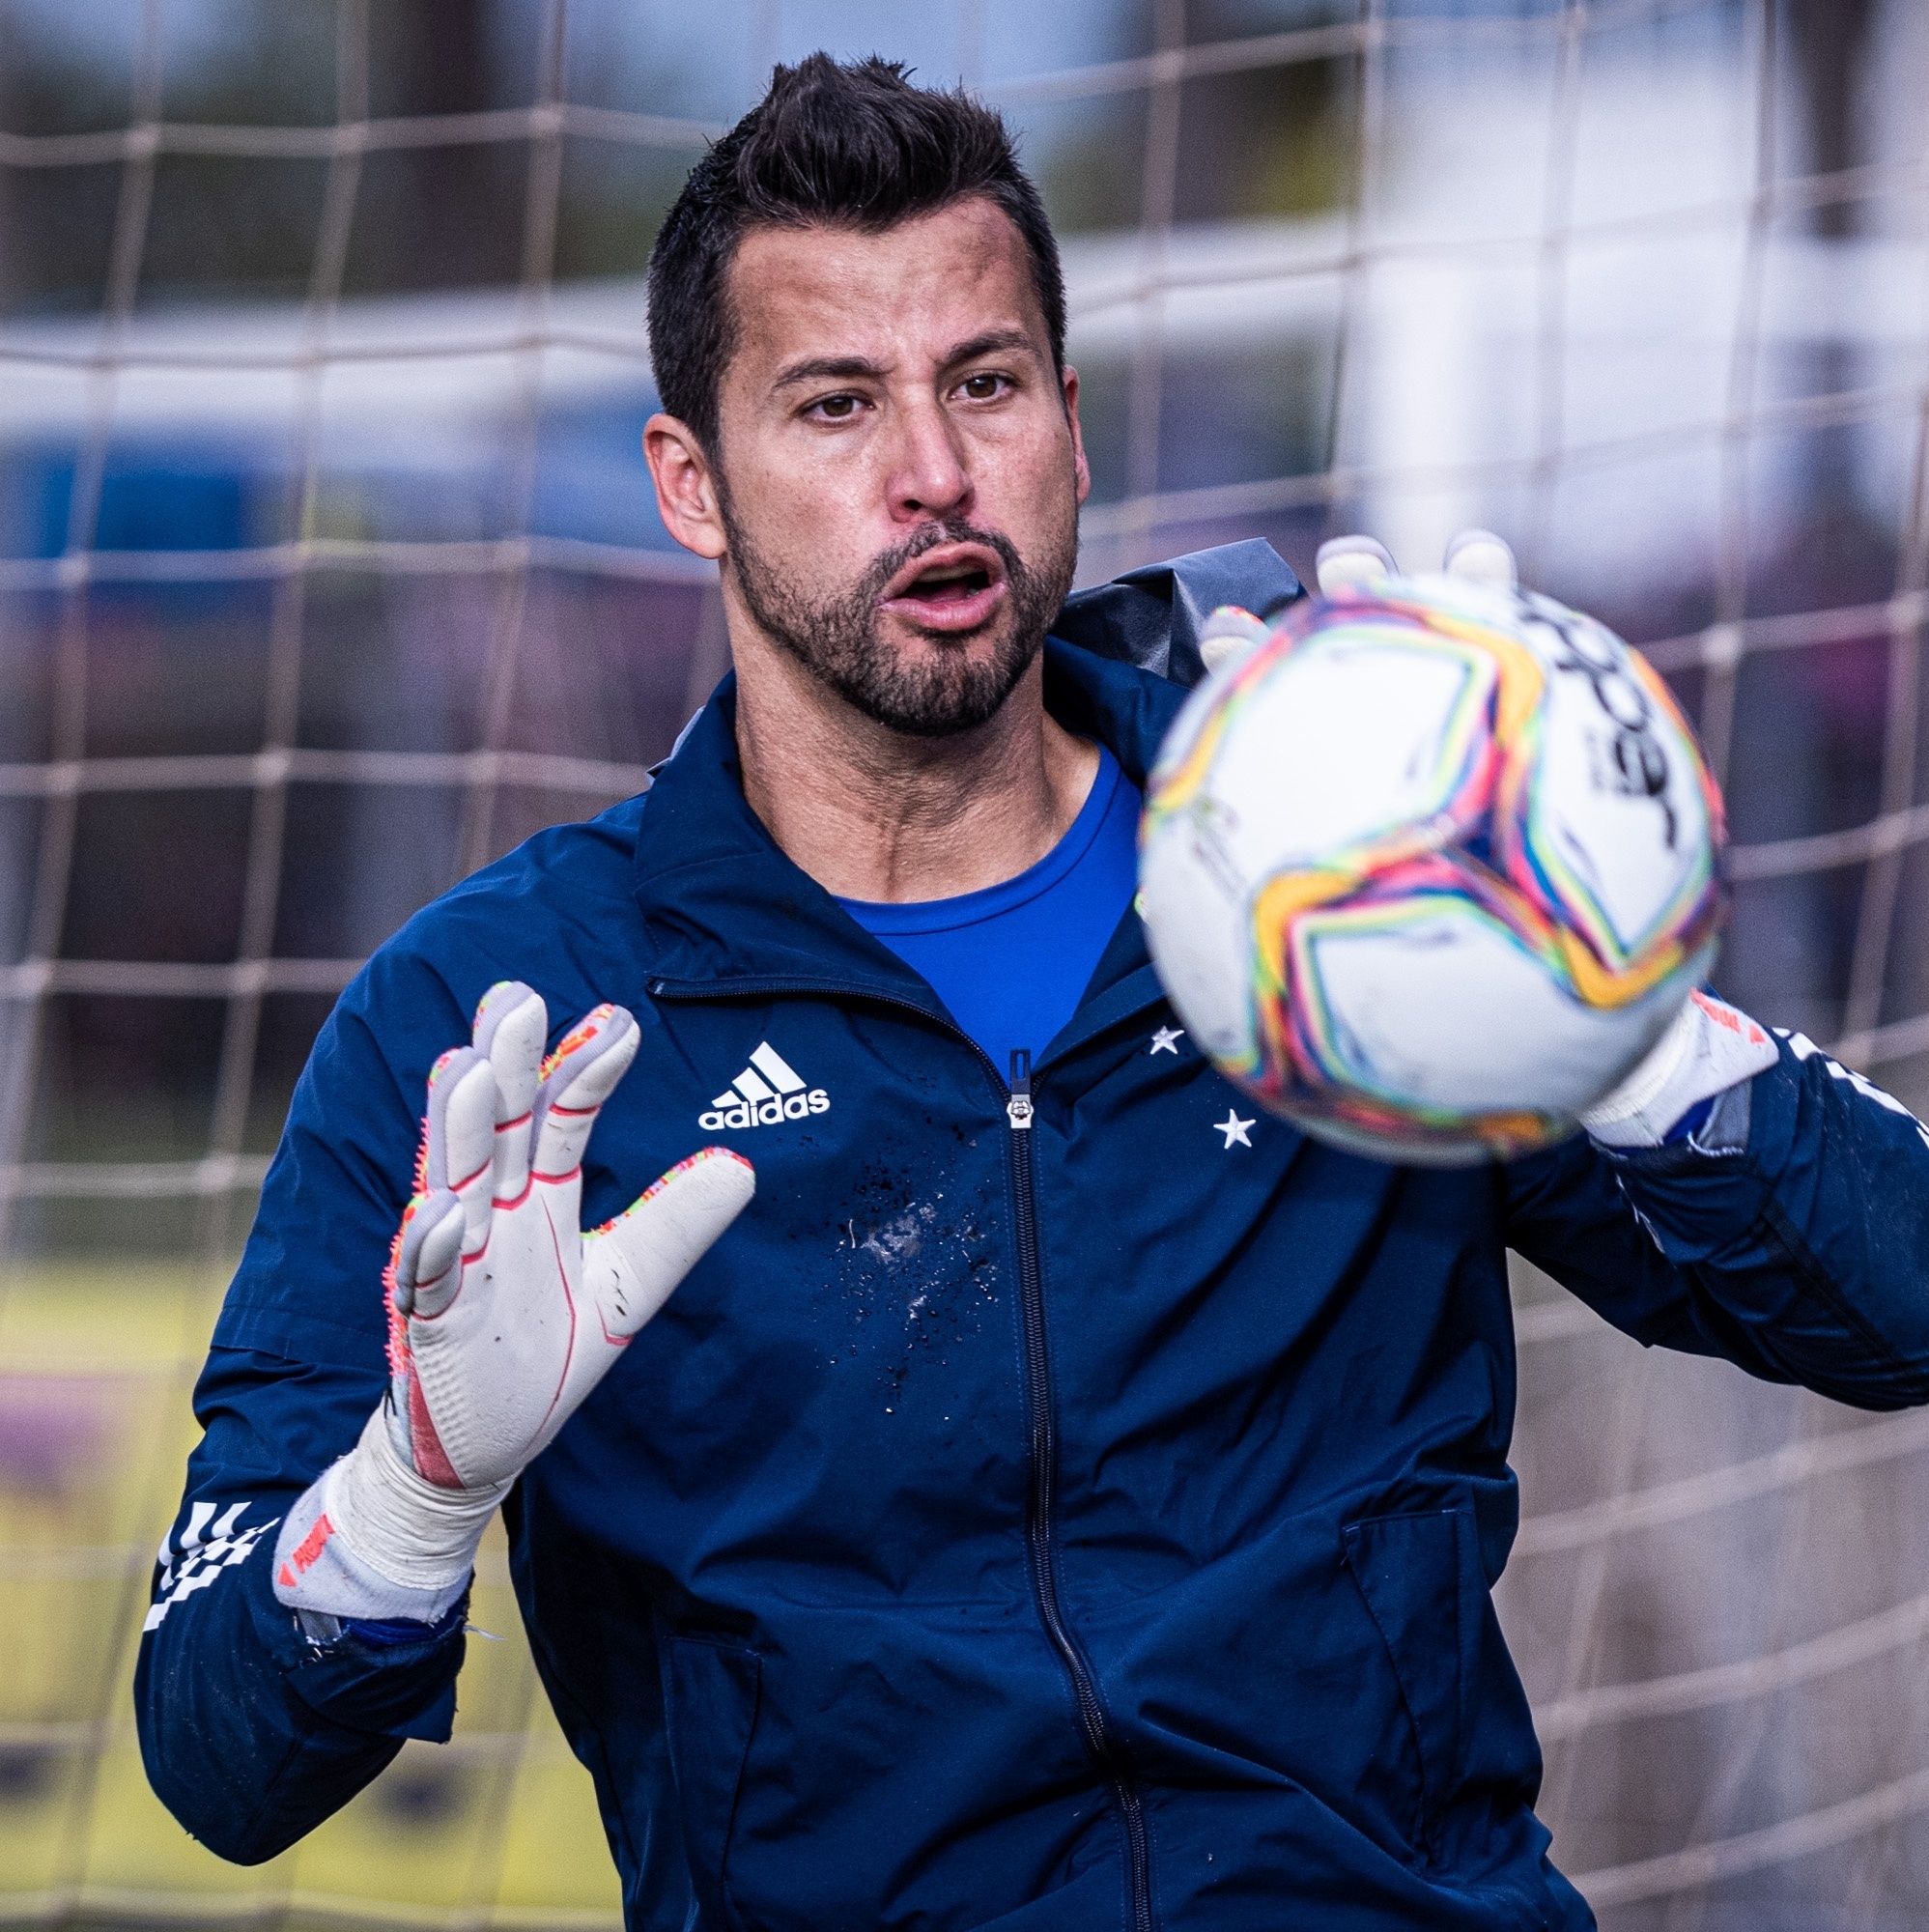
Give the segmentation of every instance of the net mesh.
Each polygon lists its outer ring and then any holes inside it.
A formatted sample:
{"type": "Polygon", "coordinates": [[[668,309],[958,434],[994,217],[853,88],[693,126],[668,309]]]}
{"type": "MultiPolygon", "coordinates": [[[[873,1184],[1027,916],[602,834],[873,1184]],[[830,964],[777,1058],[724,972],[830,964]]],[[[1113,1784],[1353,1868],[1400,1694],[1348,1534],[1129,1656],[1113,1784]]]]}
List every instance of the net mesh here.
{"type": "MultiPolygon", "coordinates": [[[[408,911],[535,828],[628,795],[728,662],[715,584],[650,522],[633,437],[650,404],[638,270],[654,210],[771,62],[819,44],[869,52],[869,23],[760,0],[701,21],[583,3],[422,10],[491,53],[494,95],[399,97],[382,18],[362,0],[297,9],[332,97],[223,114],[218,91],[175,107],[178,70],[208,57],[150,0],[93,66],[113,82],[78,127],[8,96],[0,169],[13,245],[91,233],[97,261],[47,300],[14,290],[0,333],[0,1590],[16,1664],[0,1687],[0,1919],[17,1923],[612,1924],[618,1912],[588,1788],[537,1698],[496,1545],[484,1555],[475,1615],[504,1640],[474,1647],[454,1746],[416,1747],[314,1838],[257,1872],[232,1871],[182,1839],[141,1786],[126,1690],[152,1550],[174,1507],[192,1376],[298,1063],[334,992],[408,911]],[[286,180],[264,219],[303,260],[270,298],[180,270],[217,224],[286,180]],[[596,247],[613,221],[629,270],[596,247]]],[[[1063,232],[1096,490],[1084,519],[1083,580],[1212,542],[1264,535],[1304,571],[1320,536],[1366,526],[1422,568],[1468,522],[1514,538],[1530,577],[1644,641],[1693,715],[1731,801],[1737,906],[1722,985],[1762,1017],[1801,1027],[1914,1102],[1929,1095],[1929,895],[1917,639],[1929,606],[1929,291],[1913,8],[1694,0],[1321,7],[1186,0],[1068,8],[1056,25],[965,0],[899,32],[927,75],[962,74],[1021,128],[1063,232]]],[[[1499,1598],[1548,1751],[1542,1815],[1610,1928],[1920,1925],[1929,1739],[1912,1682],[1929,1628],[1929,1547],[1908,1503],[1929,1452],[1922,1417],[1868,1418],[1689,1359],[1650,1357],[1521,1270],[1520,1536],[1499,1598]]],[[[43,13],[14,0],[11,55],[24,72],[43,13]]]]}

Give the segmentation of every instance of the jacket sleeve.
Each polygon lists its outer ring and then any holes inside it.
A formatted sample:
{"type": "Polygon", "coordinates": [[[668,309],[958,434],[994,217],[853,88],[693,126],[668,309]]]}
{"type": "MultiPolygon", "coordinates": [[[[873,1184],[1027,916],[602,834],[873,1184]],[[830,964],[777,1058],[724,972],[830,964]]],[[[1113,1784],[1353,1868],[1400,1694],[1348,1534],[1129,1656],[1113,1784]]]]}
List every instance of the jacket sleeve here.
{"type": "Polygon", "coordinates": [[[1621,1155],[1579,1137],[1505,1171],[1507,1242],[1642,1343],[1728,1357],[1763,1378],[1803,1384],[1830,1398],[1869,1409],[1929,1403],[1929,1134],[1901,1104],[1798,1036],[1779,1035],[1779,1061],[1747,1085],[1745,1109],[1722,1107],[1727,1132],[1621,1155]]]}
{"type": "Polygon", "coordinates": [[[461,1006],[420,963],[379,958],[336,1007],[303,1073],[239,1271],[228,1294],[194,1399],[204,1435],[190,1457],[182,1509],[162,1545],[136,1668],[135,1702],[143,1760],[156,1794],[186,1830],[222,1857],[248,1864],[274,1856],[337,1809],[384,1768],[408,1738],[447,1739],[463,1650],[461,1606],[434,1630],[301,1621],[273,1595],[275,1527],[311,1480],[352,1446],[386,1385],[383,1268],[411,1181],[422,1085],[437,1051],[467,1034],[461,1006]]]}
{"type": "Polygon", "coordinates": [[[182,1510],[162,1547],[135,1671],[137,1721],[144,1763],[156,1794],[185,1830],[221,1857],[245,1864],[271,1859],[337,1809],[385,1768],[407,1738],[448,1739],[463,1648],[461,1608],[431,1633],[364,1632],[313,1618],[306,1629],[272,1594],[274,1526],[342,1440],[352,1441],[381,1391],[367,1377],[216,1347],[198,1384],[195,1407],[206,1433],[191,1458],[182,1510]]]}

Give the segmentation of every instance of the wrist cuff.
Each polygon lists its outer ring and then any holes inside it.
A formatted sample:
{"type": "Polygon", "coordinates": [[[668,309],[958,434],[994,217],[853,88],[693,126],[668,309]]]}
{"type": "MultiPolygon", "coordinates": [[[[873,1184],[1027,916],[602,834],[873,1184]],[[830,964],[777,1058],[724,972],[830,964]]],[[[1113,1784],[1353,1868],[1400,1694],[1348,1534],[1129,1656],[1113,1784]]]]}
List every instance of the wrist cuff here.
{"type": "Polygon", "coordinates": [[[389,1440],[383,1411],[376,1409],[355,1448],[319,1476],[284,1520],[274,1555],[273,1585],[276,1599],[297,1610],[381,1621],[409,1620],[435,1625],[459,1602],[467,1587],[482,1533],[510,1483],[470,1491],[444,1490],[430,1484],[402,1463],[389,1440]]]}
{"type": "MultiPolygon", "coordinates": [[[[1724,1097],[1777,1062],[1777,1050],[1766,1030],[1738,1010],[1699,991],[1692,993],[1650,1053],[1615,1090],[1579,1116],[1580,1123],[1597,1143],[1621,1153],[1662,1145],[1690,1110],[1705,1100],[1716,1102],[1708,1122],[1687,1141],[1699,1151],[1733,1151],[1737,1108],[1723,1105],[1724,1097]],[[1711,1144],[1709,1127],[1720,1125],[1711,1144]]],[[[1745,1146],[1746,1099],[1740,1106],[1741,1145],[1745,1146]]]]}

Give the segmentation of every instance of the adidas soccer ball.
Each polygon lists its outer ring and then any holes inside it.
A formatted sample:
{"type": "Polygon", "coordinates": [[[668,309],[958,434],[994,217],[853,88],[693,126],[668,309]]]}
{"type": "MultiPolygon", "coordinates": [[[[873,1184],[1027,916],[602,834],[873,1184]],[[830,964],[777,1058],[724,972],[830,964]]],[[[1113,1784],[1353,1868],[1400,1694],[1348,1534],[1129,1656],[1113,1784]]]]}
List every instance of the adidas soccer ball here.
{"type": "Polygon", "coordinates": [[[1387,580],[1299,604],[1245,661],[1207,678],[1175,721],[1149,782],[1141,833],[1141,904],[1155,966],[1192,1037],[1248,1094],[1319,1138],[1382,1158],[1454,1165],[1515,1154],[1557,1139],[1643,1057],[1710,964],[1722,909],[1720,801],[1687,726],[1656,672],[1606,628],[1547,599],[1510,587],[1435,577],[1387,580]]]}

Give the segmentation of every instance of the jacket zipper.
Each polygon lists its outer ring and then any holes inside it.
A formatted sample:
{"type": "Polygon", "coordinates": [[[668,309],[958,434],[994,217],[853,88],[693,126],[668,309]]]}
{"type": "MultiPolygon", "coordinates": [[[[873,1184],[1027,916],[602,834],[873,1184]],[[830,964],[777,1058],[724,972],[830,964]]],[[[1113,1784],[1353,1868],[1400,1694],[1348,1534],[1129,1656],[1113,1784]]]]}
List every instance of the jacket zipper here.
{"type": "MultiPolygon", "coordinates": [[[[1122,1747],[1114,1733],[1087,1659],[1064,1620],[1058,1591],[1055,1547],[1056,1430],[1051,1404],[1031,1140],[1034,1118],[1030,1051],[1018,1048],[1011,1056],[1007,1106],[1010,1161],[1014,1190],[1031,1465],[1026,1523],[1029,1563],[1041,1622],[1072,1688],[1086,1748],[1114,1793],[1126,1843],[1132,1932],[1156,1932],[1151,1902],[1149,1832],[1142,1800],[1122,1747]]],[[[778,992],[830,993],[822,983],[769,980],[670,992],[664,981],[649,982],[652,998],[718,1000],[778,992]]],[[[996,1064],[976,1041],[920,1004],[865,989],[857,996],[909,1011],[943,1027],[973,1049],[997,1080],[996,1064]]]]}
{"type": "Polygon", "coordinates": [[[1113,1733],[1085,1655],[1064,1621],[1058,1590],[1054,1522],[1056,1468],[1056,1434],[1050,1388],[1031,1136],[1034,1121],[1030,1052],[1019,1048],[1011,1054],[1007,1119],[1015,1201],[1031,1459],[1026,1533],[1040,1618],[1071,1684],[1088,1750],[1112,1786],[1125,1833],[1133,1932],[1152,1932],[1149,1837],[1143,1804],[1122,1748],[1113,1733]]]}

